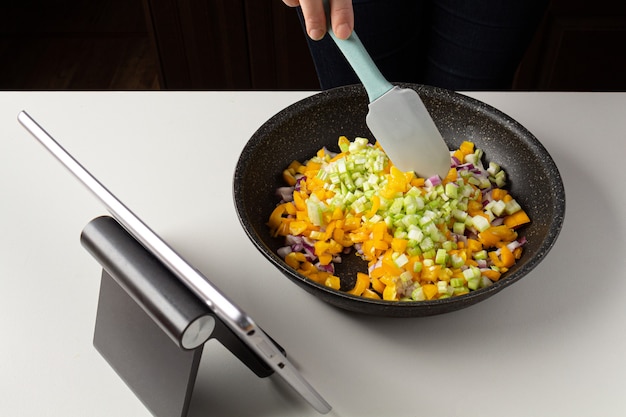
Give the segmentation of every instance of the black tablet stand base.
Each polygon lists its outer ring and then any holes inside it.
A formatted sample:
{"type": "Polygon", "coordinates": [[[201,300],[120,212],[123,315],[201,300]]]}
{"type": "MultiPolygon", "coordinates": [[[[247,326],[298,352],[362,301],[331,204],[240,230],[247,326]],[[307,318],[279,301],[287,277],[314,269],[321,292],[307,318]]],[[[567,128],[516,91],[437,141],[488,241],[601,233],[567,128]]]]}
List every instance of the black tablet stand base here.
{"type": "Polygon", "coordinates": [[[103,270],[101,282],[94,337],[94,346],[121,378],[150,411],[155,416],[186,416],[203,349],[203,345],[191,350],[184,350],[174,344],[170,339],[154,322],[114,280],[107,272],[103,270]]]}

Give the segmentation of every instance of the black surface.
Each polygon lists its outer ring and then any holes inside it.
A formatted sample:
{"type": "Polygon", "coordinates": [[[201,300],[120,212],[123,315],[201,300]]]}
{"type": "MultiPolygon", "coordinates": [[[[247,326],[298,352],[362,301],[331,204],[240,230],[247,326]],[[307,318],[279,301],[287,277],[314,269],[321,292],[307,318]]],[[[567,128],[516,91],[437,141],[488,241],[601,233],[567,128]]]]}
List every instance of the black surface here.
{"type": "MultiPolygon", "coordinates": [[[[336,306],[356,312],[384,316],[407,317],[441,314],[470,306],[495,294],[523,277],[543,260],[559,235],[565,214],[565,192],[559,172],[551,157],[541,143],[525,128],[505,114],[482,102],[454,92],[427,86],[403,84],[418,91],[450,148],[455,149],[465,140],[470,140],[486,152],[487,160],[498,162],[507,172],[509,190],[525,209],[533,221],[518,231],[529,239],[521,259],[497,282],[489,287],[455,298],[417,302],[397,302],[364,299],[324,287],[291,270],[275,252],[284,242],[270,236],[266,223],[278,200],[275,195],[276,188],[283,185],[281,173],[293,160],[306,161],[324,146],[338,152],[337,140],[341,134],[352,140],[357,136],[373,138],[365,122],[368,106],[367,96],[362,86],[348,86],[322,92],[298,102],[278,113],[258,129],[243,149],[234,174],[233,190],[236,209],[242,225],[251,240],[266,258],[291,280],[312,294],[336,306]]],[[[365,271],[366,264],[355,255],[345,256],[338,273],[342,281],[342,288],[351,288],[357,271],[365,271]]]]}
{"type": "Polygon", "coordinates": [[[186,416],[203,349],[203,345],[193,350],[183,350],[176,346],[160,328],[107,272],[103,271],[102,275],[94,338],[94,346],[127,385],[153,415],[159,417],[186,416]]]}

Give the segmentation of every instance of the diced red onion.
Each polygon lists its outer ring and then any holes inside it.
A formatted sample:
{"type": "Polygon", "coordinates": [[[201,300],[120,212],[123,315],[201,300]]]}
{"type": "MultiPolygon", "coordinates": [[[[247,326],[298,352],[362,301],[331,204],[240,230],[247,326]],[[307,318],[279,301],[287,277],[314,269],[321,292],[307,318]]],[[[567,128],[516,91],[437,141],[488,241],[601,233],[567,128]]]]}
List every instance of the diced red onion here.
{"type": "Polygon", "coordinates": [[[276,195],[281,198],[281,200],[285,202],[289,202],[293,201],[293,195],[294,187],[279,187],[276,191],[276,195]]]}
{"type": "Polygon", "coordinates": [[[277,251],[277,253],[280,257],[284,258],[290,253],[293,251],[291,246],[286,246],[279,248],[277,251]]]}
{"type": "Polygon", "coordinates": [[[302,181],[306,181],[306,176],[302,175],[296,178],[295,190],[297,191],[300,191],[301,187],[301,185],[300,185],[302,181]]]}

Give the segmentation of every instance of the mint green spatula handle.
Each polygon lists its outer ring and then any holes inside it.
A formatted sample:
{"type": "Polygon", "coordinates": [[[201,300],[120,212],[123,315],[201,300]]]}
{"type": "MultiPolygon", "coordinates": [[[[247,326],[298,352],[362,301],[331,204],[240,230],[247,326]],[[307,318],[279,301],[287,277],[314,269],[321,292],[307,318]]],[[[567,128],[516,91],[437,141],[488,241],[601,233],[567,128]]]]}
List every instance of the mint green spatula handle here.
{"type": "Polygon", "coordinates": [[[384,77],[366,50],[354,30],[347,40],[338,39],[333,32],[330,23],[330,13],[328,0],[324,0],[324,5],[328,22],[328,32],[343,54],[346,58],[365,88],[370,102],[374,101],[391,89],[393,86],[384,77]]]}

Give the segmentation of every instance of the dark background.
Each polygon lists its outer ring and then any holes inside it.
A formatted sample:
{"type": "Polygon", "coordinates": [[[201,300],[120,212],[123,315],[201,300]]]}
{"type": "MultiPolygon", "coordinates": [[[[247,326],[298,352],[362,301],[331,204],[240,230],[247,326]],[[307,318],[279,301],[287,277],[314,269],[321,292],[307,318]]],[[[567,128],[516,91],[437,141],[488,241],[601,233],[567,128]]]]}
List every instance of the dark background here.
{"type": "MultiPolygon", "coordinates": [[[[319,88],[304,36],[294,11],[278,0],[27,0],[12,1],[2,0],[0,7],[0,90],[135,90],[179,89],[224,90],[315,90],[319,88]]],[[[543,22],[518,70],[513,90],[578,91],[626,91],[626,0],[552,0],[543,22]]]]}

